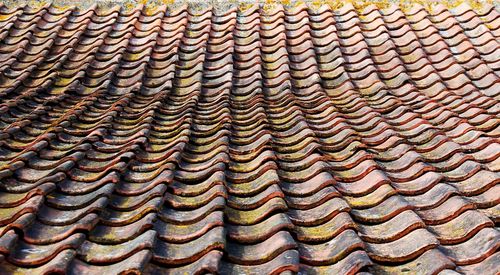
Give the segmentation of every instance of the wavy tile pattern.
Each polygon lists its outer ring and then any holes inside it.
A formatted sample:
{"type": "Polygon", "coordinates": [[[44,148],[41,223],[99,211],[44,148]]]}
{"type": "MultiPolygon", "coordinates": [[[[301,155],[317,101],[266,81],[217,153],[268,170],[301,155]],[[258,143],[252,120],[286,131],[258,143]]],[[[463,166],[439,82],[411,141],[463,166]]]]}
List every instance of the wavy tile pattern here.
{"type": "Polygon", "coordinates": [[[163,8],[150,15],[141,7],[130,12],[119,9],[59,10],[49,5],[38,9],[0,7],[0,273],[135,274],[276,274],[281,272],[335,274],[373,273],[378,274],[435,274],[440,273],[499,274],[500,223],[500,14],[493,6],[480,13],[464,5],[450,11],[441,6],[429,12],[420,6],[404,13],[397,5],[383,11],[372,6],[358,12],[351,4],[334,11],[329,6],[261,9],[257,5],[246,10],[195,10],[185,7],[173,11],[163,8]]]}

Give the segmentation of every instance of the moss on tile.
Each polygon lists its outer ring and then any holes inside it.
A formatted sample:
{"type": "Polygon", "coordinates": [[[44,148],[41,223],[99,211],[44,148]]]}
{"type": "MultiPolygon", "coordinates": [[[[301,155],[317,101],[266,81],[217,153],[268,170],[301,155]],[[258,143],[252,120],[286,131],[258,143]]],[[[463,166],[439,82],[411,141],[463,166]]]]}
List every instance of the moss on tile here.
{"type": "Polygon", "coordinates": [[[58,8],[65,9],[74,6],[81,8],[87,8],[94,4],[98,5],[102,8],[110,8],[117,5],[121,6],[128,10],[135,8],[140,5],[145,5],[146,12],[153,12],[163,6],[174,8],[187,4],[195,9],[201,9],[212,6],[219,10],[223,10],[234,7],[238,7],[243,10],[247,9],[254,4],[259,4],[265,9],[271,9],[277,5],[283,5],[287,7],[292,7],[305,4],[313,8],[323,5],[328,5],[334,9],[341,8],[343,5],[351,3],[357,9],[362,10],[370,5],[374,4],[379,8],[386,8],[395,3],[405,10],[410,9],[416,4],[420,4],[428,9],[432,10],[432,7],[438,4],[442,4],[449,8],[454,8],[464,3],[466,3],[476,10],[482,10],[485,5],[491,4],[500,7],[500,1],[496,0],[396,0],[378,0],[374,1],[366,0],[255,0],[208,0],[204,1],[196,0],[91,0],[87,1],[69,0],[38,1],[36,0],[0,0],[0,2],[9,7],[14,7],[26,5],[31,7],[38,8],[51,2],[58,8]]]}

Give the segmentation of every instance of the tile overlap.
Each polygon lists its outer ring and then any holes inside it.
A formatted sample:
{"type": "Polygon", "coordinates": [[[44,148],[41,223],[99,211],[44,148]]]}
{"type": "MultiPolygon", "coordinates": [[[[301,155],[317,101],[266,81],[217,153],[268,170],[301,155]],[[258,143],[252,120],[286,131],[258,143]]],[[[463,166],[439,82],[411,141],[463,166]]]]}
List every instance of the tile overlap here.
{"type": "Polygon", "coordinates": [[[500,13],[492,6],[479,13],[464,4],[451,11],[440,5],[429,11],[418,5],[406,12],[395,6],[383,10],[372,6],[361,11],[348,4],[337,10],[302,6],[219,10],[209,8],[199,11],[186,7],[173,10],[162,8],[151,14],[141,7],[130,11],[100,8],[59,10],[49,5],[39,8],[0,9],[0,274],[26,273],[109,274],[119,273],[170,274],[265,274],[285,272],[348,274],[368,272],[376,274],[499,273],[500,130],[500,13]]]}

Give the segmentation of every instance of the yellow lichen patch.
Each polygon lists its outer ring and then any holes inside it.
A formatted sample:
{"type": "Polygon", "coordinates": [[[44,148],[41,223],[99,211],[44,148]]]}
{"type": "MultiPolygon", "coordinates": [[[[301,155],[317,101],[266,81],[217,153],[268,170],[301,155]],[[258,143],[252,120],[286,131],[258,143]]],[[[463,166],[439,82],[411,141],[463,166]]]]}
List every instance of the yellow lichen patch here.
{"type": "Polygon", "coordinates": [[[401,10],[406,13],[407,12],[410,10],[412,5],[407,1],[403,0],[399,0],[398,5],[401,10]]]}
{"type": "Polygon", "coordinates": [[[239,10],[243,12],[249,9],[254,5],[250,3],[240,3],[238,6],[239,9],[241,9],[239,10]]]}
{"type": "Polygon", "coordinates": [[[33,8],[40,8],[46,5],[48,3],[45,1],[37,1],[31,0],[26,3],[27,5],[33,8]]]}
{"type": "Polygon", "coordinates": [[[125,3],[123,6],[125,10],[132,10],[135,6],[135,4],[128,2],[130,3],[125,3]]]}
{"type": "Polygon", "coordinates": [[[314,0],[309,4],[309,8],[310,6],[313,10],[317,10],[318,9],[324,4],[323,1],[319,0],[314,0]]]}
{"type": "MultiPolygon", "coordinates": [[[[465,2],[474,10],[476,10],[478,11],[483,9],[485,3],[480,1],[474,0],[470,0],[465,2]]],[[[493,4],[493,2],[491,1],[487,1],[486,4],[493,4]]]]}
{"type": "Polygon", "coordinates": [[[350,0],[346,0],[346,3],[349,3],[353,5],[356,10],[361,11],[363,10],[370,5],[373,4],[377,5],[379,3],[377,2],[362,1],[350,0]]]}
{"type": "Polygon", "coordinates": [[[53,7],[57,10],[61,11],[65,11],[69,9],[73,8],[73,6],[65,4],[59,5],[61,4],[55,4],[53,7]]]}
{"type": "Polygon", "coordinates": [[[164,4],[162,3],[151,2],[153,3],[146,3],[144,7],[145,14],[148,15],[152,15],[158,12],[159,8],[160,10],[163,5],[164,7],[164,4]]]}
{"type": "Polygon", "coordinates": [[[262,9],[265,11],[270,11],[274,9],[278,5],[280,1],[272,0],[266,0],[265,5],[264,3],[262,9]]]}
{"type": "Polygon", "coordinates": [[[0,14],[0,22],[5,21],[13,16],[10,14],[0,14]]]}
{"type": "MultiPolygon", "coordinates": [[[[315,4],[313,5],[319,5],[319,6],[323,5],[327,5],[328,6],[332,9],[337,9],[341,7],[342,6],[342,2],[338,0],[314,0],[315,4]]],[[[311,5],[310,3],[309,5],[311,5]]]]}

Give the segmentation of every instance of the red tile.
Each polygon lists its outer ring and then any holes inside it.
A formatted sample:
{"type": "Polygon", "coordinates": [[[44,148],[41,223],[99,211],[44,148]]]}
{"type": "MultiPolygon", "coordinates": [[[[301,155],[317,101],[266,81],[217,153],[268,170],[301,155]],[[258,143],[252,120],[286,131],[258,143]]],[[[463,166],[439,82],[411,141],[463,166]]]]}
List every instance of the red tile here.
{"type": "Polygon", "coordinates": [[[168,9],[164,6],[153,12],[141,6],[128,12],[121,7],[59,10],[49,4],[38,9],[0,7],[0,274],[55,273],[82,274],[138,273],[151,274],[272,273],[382,274],[455,272],[481,274],[496,272],[500,242],[498,234],[500,165],[498,104],[500,87],[499,12],[492,5],[479,12],[464,4],[452,10],[440,5],[428,10],[418,4],[405,11],[395,5],[383,10],[373,5],[358,10],[348,3],[337,9],[300,5],[292,7],[279,5],[251,6],[247,9],[213,7],[168,9]]]}

